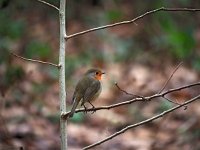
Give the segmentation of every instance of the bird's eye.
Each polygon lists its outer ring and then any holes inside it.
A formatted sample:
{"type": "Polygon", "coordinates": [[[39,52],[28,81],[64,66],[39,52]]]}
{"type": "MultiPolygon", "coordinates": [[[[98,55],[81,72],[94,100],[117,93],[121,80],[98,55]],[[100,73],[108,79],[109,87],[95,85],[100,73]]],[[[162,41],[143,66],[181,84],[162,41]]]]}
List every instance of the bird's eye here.
{"type": "Polygon", "coordinates": [[[96,72],[96,75],[99,75],[99,72],[96,72]]]}

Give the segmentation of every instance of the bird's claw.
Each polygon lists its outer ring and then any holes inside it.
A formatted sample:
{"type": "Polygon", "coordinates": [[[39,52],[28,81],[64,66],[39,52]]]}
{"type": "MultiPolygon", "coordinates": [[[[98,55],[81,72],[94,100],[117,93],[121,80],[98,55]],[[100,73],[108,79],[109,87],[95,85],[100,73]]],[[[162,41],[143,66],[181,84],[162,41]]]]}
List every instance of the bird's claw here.
{"type": "Polygon", "coordinates": [[[87,109],[85,105],[83,105],[84,109],[84,114],[86,114],[87,113],[87,109]]]}
{"type": "Polygon", "coordinates": [[[92,104],[93,107],[91,108],[93,109],[91,113],[92,114],[96,112],[95,108],[92,104]]]}

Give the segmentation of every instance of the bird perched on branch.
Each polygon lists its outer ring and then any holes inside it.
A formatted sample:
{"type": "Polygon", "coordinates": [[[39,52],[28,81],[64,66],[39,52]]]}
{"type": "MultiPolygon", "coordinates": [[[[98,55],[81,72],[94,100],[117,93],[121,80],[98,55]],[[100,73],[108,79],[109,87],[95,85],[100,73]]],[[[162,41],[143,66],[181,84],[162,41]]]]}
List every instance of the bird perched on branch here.
{"type": "Polygon", "coordinates": [[[85,103],[87,102],[91,104],[94,109],[96,107],[90,102],[94,100],[100,95],[101,91],[101,83],[100,81],[103,74],[106,74],[99,69],[89,69],[83,76],[79,81],[76,86],[73,96],[73,104],[70,114],[69,112],[69,117],[73,117],[73,115],[80,101],[81,101],[81,106],[85,106],[84,107],[86,111],[85,103]]]}

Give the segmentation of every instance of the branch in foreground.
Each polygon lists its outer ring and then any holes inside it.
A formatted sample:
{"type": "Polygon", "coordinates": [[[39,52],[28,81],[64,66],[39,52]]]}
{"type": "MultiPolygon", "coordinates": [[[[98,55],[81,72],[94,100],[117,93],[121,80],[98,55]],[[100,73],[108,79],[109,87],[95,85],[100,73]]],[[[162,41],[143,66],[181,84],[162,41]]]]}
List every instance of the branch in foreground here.
{"type": "MultiPolygon", "coordinates": [[[[113,105],[103,106],[95,108],[90,108],[86,110],[87,112],[91,111],[94,112],[98,110],[107,110],[117,107],[130,104],[135,102],[142,101],[142,102],[149,101],[156,98],[161,97],[165,98],[165,95],[178,91],[188,88],[196,86],[199,86],[200,84],[200,82],[196,82],[198,83],[195,83],[183,86],[176,88],[170,89],[164,92],[159,94],[155,94],[151,96],[141,97],[143,98],[137,98],[139,97],[130,100],[114,104],[113,105]]],[[[63,119],[67,119],[70,112],[70,111],[66,113],[64,113],[61,115],[63,119]]],[[[85,112],[85,109],[81,108],[82,109],[76,109],[75,113],[80,112],[85,112]]]]}
{"type": "Polygon", "coordinates": [[[155,9],[147,12],[131,20],[124,21],[115,23],[102,26],[90,29],[75,33],[76,34],[72,34],[65,37],[65,39],[68,39],[81,35],[91,32],[107,28],[109,28],[121,25],[134,23],[138,20],[148,15],[153,14],[160,11],[189,11],[191,12],[200,11],[200,9],[184,8],[170,8],[160,7],[162,8],[155,9]]]}
{"type": "Polygon", "coordinates": [[[159,118],[160,118],[169,113],[176,110],[177,109],[193,102],[199,99],[200,99],[200,95],[199,95],[195,97],[180,105],[174,107],[163,112],[162,113],[150,118],[135,124],[130,125],[117,132],[102,140],[98,142],[83,148],[83,150],[86,150],[92,148],[101,144],[121,134],[130,129],[134,128],[138,126],[143,125],[159,118]]]}
{"type": "Polygon", "coordinates": [[[42,3],[55,9],[58,11],[59,11],[59,8],[54,5],[42,0],[37,0],[37,1],[42,3]]]}
{"type": "Polygon", "coordinates": [[[50,62],[46,62],[38,60],[30,59],[23,57],[13,53],[11,53],[12,55],[25,61],[33,62],[34,63],[38,63],[50,65],[58,68],[60,67],[60,65],[54,64],[50,62]]]}

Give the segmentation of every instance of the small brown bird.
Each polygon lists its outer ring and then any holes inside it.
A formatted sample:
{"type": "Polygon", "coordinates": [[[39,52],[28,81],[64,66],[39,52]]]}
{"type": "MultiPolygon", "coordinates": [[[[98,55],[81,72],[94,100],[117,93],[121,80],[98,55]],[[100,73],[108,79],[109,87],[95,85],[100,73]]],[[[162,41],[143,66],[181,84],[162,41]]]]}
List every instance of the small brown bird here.
{"type": "Polygon", "coordinates": [[[81,101],[81,106],[84,106],[85,110],[86,108],[84,104],[87,102],[90,103],[93,107],[94,109],[94,105],[90,102],[94,100],[100,95],[101,91],[101,83],[100,81],[103,74],[105,74],[105,73],[98,69],[89,69],[79,81],[76,86],[73,96],[73,105],[71,111],[69,115],[69,117],[73,117],[73,115],[80,101],[81,101]]]}

